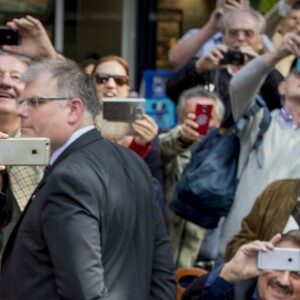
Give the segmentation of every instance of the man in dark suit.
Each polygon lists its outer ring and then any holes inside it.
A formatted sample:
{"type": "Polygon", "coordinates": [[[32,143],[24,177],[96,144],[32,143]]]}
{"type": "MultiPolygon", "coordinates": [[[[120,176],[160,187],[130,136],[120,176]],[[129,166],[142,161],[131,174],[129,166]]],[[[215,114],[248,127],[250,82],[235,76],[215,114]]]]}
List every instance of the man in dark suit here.
{"type": "Polygon", "coordinates": [[[21,129],[23,137],[47,137],[51,139],[52,151],[50,166],[31,198],[12,234],[5,249],[1,268],[0,299],[18,300],[63,299],[110,299],[114,300],[139,299],[174,299],[176,287],[169,239],[166,233],[162,216],[155,200],[151,177],[145,164],[132,151],[103,139],[94,126],[94,119],[99,109],[96,90],[91,78],[82,72],[76,64],[68,60],[45,60],[30,67],[23,77],[25,88],[19,101],[18,113],[21,118],[21,129]]]}

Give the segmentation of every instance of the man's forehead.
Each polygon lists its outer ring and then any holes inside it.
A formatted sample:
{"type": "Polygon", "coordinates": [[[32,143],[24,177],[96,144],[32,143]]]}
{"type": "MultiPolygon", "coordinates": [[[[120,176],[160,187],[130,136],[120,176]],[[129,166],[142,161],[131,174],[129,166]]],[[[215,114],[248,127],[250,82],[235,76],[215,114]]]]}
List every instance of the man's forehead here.
{"type": "Polygon", "coordinates": [[[28,70],[28,64],[17,57],[12,55],[7,54],[3,54],[1,55],[0,56],[0,70],[7,69],[11,71],[13,71],[24,72],[27,68],[28,70]]]}
{"type": "Polygon", "coordinates": [[[259,28],[259,26],[257,18],[255,16],[248,12],[235,12],[237,13],[233,13],[229,19],[227,24],[226,29],[231,29],[235,27],[244,27],[255,28],[259,28]]]}

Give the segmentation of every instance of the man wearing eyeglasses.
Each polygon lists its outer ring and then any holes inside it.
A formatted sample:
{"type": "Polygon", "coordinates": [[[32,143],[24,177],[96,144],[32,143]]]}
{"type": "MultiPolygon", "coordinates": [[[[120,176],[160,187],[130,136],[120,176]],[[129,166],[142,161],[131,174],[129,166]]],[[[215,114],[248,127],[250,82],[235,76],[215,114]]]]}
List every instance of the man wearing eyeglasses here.
{"type": "Polygon", "coordinates": [[[68,60],[45,60],[30,67],[22,77],[26,87],[18,100],[19,106],[17,112],[21,119],[21,129],[23,137],[50,137],[52,151],[50,167],[32,196],[18,224],[10,237],[3,256],[1,270],[0,299],[113,299],[149,299],[174,300],[176,286],[170,244],[161,214],[156,203],[150,173],[142,160],[128,149],[104,139],[94,126],[94,119],[99,110],[97,93],[93,80],[73,62],[68,60]]]}

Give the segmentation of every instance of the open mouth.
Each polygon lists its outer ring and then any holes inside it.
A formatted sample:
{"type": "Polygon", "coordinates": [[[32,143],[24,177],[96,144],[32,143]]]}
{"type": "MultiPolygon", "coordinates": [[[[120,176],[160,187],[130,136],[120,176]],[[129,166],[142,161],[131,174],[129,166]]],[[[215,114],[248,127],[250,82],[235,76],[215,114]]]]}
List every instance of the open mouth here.
{"type": "Polygon", "coordinates": [[[103,95],[107,98],[112,98],[116,97],[114,93],[110,92],[108,92],[103,95]]]}
{"type": "Polygon", "coordinates": [[[11,94],[0,92],[0,98],[11,98],[9,99],[14,98],[11,94]]]}

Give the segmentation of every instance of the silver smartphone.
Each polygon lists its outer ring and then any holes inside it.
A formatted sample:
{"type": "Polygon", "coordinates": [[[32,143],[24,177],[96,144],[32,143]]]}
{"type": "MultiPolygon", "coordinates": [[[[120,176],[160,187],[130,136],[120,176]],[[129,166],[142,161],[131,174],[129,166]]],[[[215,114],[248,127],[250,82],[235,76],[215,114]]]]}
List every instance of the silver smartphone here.
{"type": "Polygon", "coordinates": [[[3,165],[48,165],[50,160],[50,154],[51,146],[49,138],[9,138],[7,139],[0,139],[0,164],[3,165]]]}
{"type": "Polygon", "coordinates": [[[258,269],[275,270],[283,270],[300,272],[300,249],[294,248],[285,248],[275,247],[273,250],[265,252],[260,251],[258,254],[258,269]]]}
{"type": "Polygon", "coordinates": [[[120,99],[114,98],[105,98],[102,100],[103,106],[103,119],[114,122],[126,122],[130,123],[138,119],[142,119],[145,111],[145,104],[146,102],[144,98],[124,98],[120,99]]]}

